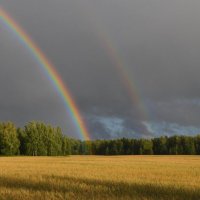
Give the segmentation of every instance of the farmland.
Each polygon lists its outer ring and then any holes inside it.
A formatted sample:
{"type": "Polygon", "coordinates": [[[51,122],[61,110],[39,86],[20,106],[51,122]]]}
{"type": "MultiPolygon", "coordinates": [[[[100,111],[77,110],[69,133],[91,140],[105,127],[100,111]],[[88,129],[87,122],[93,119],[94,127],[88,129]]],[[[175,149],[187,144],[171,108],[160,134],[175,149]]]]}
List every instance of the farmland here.
{"type": "Polygon", "coordinates": [[[67,199],[135,199],[137,200],[142,199],[146,200],[157,199],[200,199],[200,156],[71,156],[67,157],[0,157],[0,200],[25,199],[54,199],[58,200],[67,199]]]}

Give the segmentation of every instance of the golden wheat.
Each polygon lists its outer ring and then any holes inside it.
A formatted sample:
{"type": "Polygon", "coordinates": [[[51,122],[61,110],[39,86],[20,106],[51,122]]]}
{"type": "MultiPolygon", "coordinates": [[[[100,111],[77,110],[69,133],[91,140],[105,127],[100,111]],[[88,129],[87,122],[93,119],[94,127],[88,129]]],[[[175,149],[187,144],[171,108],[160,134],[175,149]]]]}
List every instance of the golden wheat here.
{"type": "Polygon", "coordinates": [[[200,200],[200,157],[196,156],[118,156],[114,157],[94,156],[72,156],[70,157],[14,157],[0,158],[0,199],[5,200],[12,199],[19,200],[48,199],[48,200],[81,199],[138,199],[148,200],[155,199],[174,199],[187,200],[192,199],[200,200]]]}

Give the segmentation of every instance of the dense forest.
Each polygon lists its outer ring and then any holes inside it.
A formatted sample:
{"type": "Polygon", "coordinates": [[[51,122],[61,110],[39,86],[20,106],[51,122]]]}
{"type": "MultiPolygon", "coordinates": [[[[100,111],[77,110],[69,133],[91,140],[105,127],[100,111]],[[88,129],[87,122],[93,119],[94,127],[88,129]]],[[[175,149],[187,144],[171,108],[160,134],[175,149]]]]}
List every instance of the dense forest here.
{"type": "Polygon", "coordinates": [[[61,128],[57,127],[52,127],[51,125],[47,125],[41,122],[34,122],[34,121],[26,124],[22,130],[22,128],[18,128],[11,122],[4,122],[0,123],[0,155],[3,156],[24,155],[31,156],[55,156],[78,155],[196,155],[200,155],[200,135],[194,136],[195,137],[187,136],[174,136],[170,137],[164,136],[158,138],[146,139],[129,139],[125,138],[112,140],[105,140],[83,141],[75,139],[70,138],[63,134],[61,128]]]}

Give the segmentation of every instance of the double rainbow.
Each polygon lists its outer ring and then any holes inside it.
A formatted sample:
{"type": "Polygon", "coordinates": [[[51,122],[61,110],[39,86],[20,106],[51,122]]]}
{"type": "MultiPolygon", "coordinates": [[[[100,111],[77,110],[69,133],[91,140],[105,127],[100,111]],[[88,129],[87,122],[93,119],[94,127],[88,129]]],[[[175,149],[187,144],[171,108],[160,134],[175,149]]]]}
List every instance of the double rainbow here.
{"type": "Polygon", "coordinates": [[[0,5],[0,22],[6,26],[7,27],[16,35],[19,40],[30,52],[41,68],[45,73],[49,79],[56,89],[59,95],[62,99],[65,105],[67,111],[70,115],[73,120],[73,122],[79,132],[81,139],[88,140],[90,140],[89,132],[88,131],[82,117],[76,104],[71,94],[69,89],[64,83],[62,79],[58,73],[55,68],[42,51],[38,46],[24,30],[1,6],[0,5]]]}

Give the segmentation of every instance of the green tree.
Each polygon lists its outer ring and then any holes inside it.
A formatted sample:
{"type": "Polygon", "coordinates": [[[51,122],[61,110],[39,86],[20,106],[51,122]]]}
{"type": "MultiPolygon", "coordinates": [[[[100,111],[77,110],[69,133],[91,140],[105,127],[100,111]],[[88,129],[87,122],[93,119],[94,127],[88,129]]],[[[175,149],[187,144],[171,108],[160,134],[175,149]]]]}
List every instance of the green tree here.
{"type": "Polygon", "coordinates": [[[142,144],[142,154],[147,155],[152,155],[153,153],[153,144],[152,140],[143,139],[141,140],[142,144]]]}
{"type": "Polygon", "coordinates": [[[62,153],[64,156],[72,154],[71,153],[71,147],[70,140],[67,138],[69,137],[63,136],[62,141],[62,153]]]}
{"type": "Polygon", "coordinates": [[[118,155],[119,151],[118,153],[117,142],[115,140],[111,140],[109,144],[109,151],[110,155],[118,155]]]}
{"type": "Polygon", "coordinates": [[[182,147],[182,151],[178,154],[190,155],[194,155],[196,153],[195,151],[195,147],[194,138],[186,136],[181,136],[180,139],[180,144],[178,144],[182,147]]]}
{"type": "Polygon", "coordinates": [[[27,149],[26,151],[26,146],[27,140],[26,142],[27,136],[24,130],[20,128],[18,128],[17,131],[18,140],[20,141],[19,149],[20,155],[26,155],[27,149]]]}
{"type": "Polygon", "coordinates": [[[165,137],[161,136],[163,137],[157,138],[152,139],[153,145],[153,151],[155,155],[164,155],[168,153],[167,144],[167,139],[169,138],[165,137]]]}
{"type": "Polygon", "coordinates": [[[200,155],[200,135],[197,135],[194,139],[195,147],[195,151],[197,155],[200,155]]]}
{"type": "Polygon", "coordinates": [[[173,137],[169,137],[167,141],[167,145],[169,154],[173,155],[177,155],[178,153],[178,136],[171,136],[173,137]]]}
{"type": "Polygon", "coordinates": [[[20,146],[19,140],[17,136],[17,131],[15,125],[11,122],[6,122],[4,123],[0,123],[0,154],[3,155],[15,155],[19,154],[19,144],[20,146]]]}

